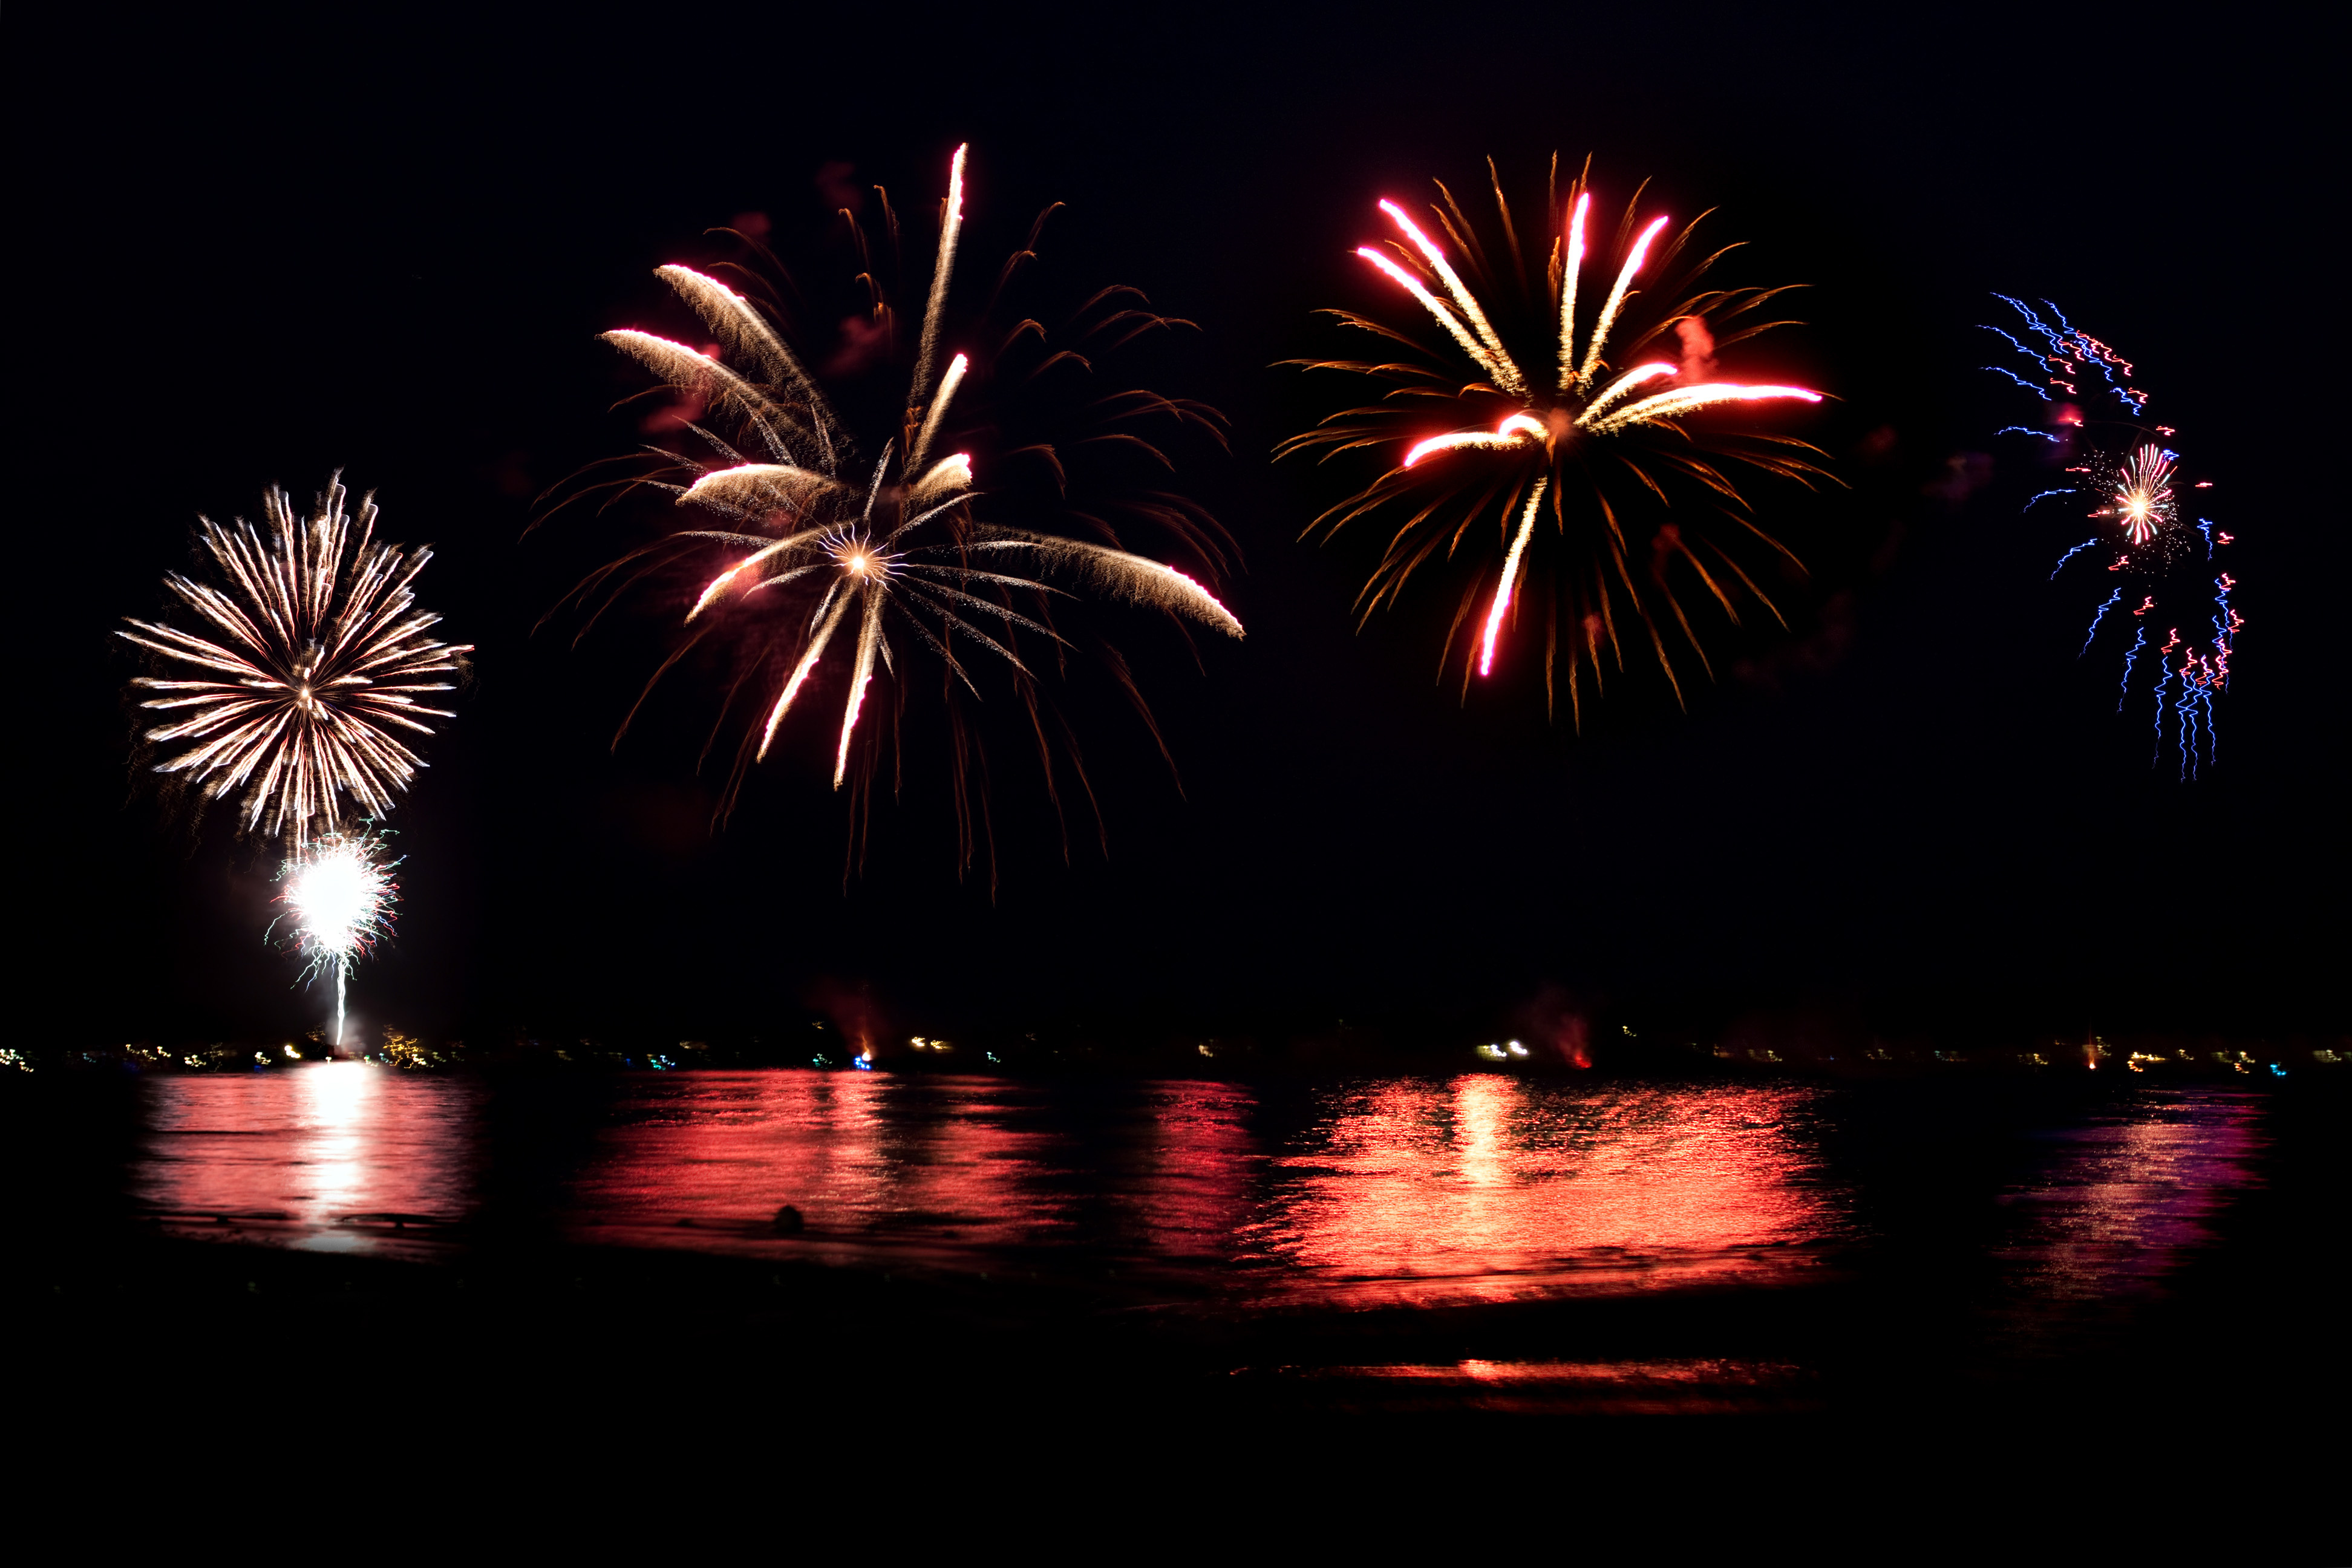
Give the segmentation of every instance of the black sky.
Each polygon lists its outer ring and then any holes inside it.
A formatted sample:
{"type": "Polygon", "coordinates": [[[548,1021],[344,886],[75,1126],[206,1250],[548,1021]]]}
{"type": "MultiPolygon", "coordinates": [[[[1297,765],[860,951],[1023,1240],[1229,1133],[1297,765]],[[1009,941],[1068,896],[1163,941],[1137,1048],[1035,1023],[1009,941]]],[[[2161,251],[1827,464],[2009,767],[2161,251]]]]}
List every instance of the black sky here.
{"type": "Polygon", "coordinates": [[[270,891],[214,824],[193,840],[128,780],[119,616],[153,613],[196,513],[250,515],[271,481],[308,496],[334,467],[380,495],[392,537],[436,544],[424,597],[478,653],[478,680],[398,822],[408,860],[400,939],[367,971],[368,1008],[421,1028],[739,1029],[800,1015],[814,984],[862,984],[916,1021],[1223,1030],[1507,1009],[1549,983],[1605,1006],[1830,1009],[1897,1028],[2340,1028],[2343,500],[2314,478],[2333,463],[2335,177],[2322,164],[2321,40],[2246,7],[2167,27],[2143,9],[1455,8],[803,9],[352,6],[273,13],[30,6],[8,13],[18,414],[15,421],[21,963],[42,1026],[69,1038],[272,1030],[315,1010],[258,938],[270,891]],[[1055,258],[1079,277],[1131,281],[1203,328],[1185,374],[1235,420],[1234,460],[1196,477],[1247,555],[1229,595],[1250,640],[1144,670],[1184,776],[1181,798],[1133,735],[1089,737],[1106,780],[1108,860],[1009,804],[1001,890],[955,880],[939,811],[882,817],[866,876],[842,890],[843,811],[820,780],[767,777],[715,841],[689,755],[655,742],[606,751],[630,668],[528,630],[563,585],[562,549],[520,542],[533,490],[614,447],[615,369],[593,333],[653,313],[651,270],[740,211],[810,215],[823,164],[928,194],[958,140],[974,143],[974,225],[1015,230],[1048,198],[1069,203],[1055,258]],[[1294,542],[1327,487],[1264,457],[1307,405],[1271,362],[1312,347],[1311,310],[1338,300],[1373,201],[1561,150],[1753,241],[1751,276],[1813,281],[1803,353],[1843,404],[1820,428],[1833,442],[1891,426],[1896,453],[1825,517],[1807,638],[1675,711],[1631,701],[1587,735],[1428,684],[1443,610],[1430,603],[1351,631],[1357,554],[1294,542]],[[2100,700],[2112,673],[2073,661],[2084,606],[2043,584],[2051,536],[2016,515],[2028,471],[1989,432],[2015,409],[1977,369],[1990,289],[2048,297],[2134,357],[2242,538],[2243,637],[2215,772],[2185,786],[2100,700]],[[1957,507],[1919,491],[1961,452],[1995,453],[1993,482],[1957,507]]]}

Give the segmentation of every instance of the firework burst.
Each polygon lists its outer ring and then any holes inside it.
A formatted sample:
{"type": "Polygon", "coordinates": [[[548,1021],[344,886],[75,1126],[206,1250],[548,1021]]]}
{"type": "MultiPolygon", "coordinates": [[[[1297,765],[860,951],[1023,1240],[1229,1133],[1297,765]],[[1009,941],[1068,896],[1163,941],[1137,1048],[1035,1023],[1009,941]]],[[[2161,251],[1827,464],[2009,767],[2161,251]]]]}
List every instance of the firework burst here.
{"type": "Polygon", "coordinates": [[[286,492],[274,488],[265,493],[265,525],[202,523],[198,540],[217,573],[217,583],[170,573],[167,588],[206,625],[201,632],[138,620],[118,634],[190,674],[136,679],[143,709],[171,716],[144,733],[146,742],[171,750],[154,771],[186,776],[206,801],[241,791],[240,826],[301,847],[354,816],[383,816],[425,763],[397,733],[431,734],[423,719],[452,715],[418,699],[451,690],[471,645],[446,645],[425,635],[440,618],[415,606],[412,584],[432,552],[375,542],[376,507],[371,495],[352,516],[338,475],[308,518],[298,517],[286,492]]]}
{"type": "Polygon", "coordinates": [[[2133,549],[2146,550],[2168,534],[2177,540],[2180,532],[2172,479],[2177,455],[2151,441],[2135,446],[2105,465],[2111,470],[2098,486],[2108,502],[2090,515],[2114,521],[2120,530],[2125,542],[2133,549]]]}
{"type": "Polygon", "coordinates": [[[2050,578],[2105,568],[2080,656],[2087,657],[2102,637],[2131,635],[2123,655],[2116,711],[2124,712],[2143,679],[2149,688],[2157,755],[2172,737],[2184,780],[2216,758],[2215,699],[2228,688],[2236,640],[2245,622],[2231,601],[2238,581],[2219,561],[2234,536],[2182,507],[2200,505],[2210,480],[2182,483],[2173,426],[2140,424],[2149,395],[2130,384],[2135,368],[2109,346],[2072,325],[2055,306],[1997,296],[2017,314],[2016,330],[1987,326],[2015,352],[2008,363],[1986,367],[2043,400],[2042,424],[2007,426],[1999,433],[2040,440],[2067,482],[2040,491],[2025,503],[2030,515],[2045,501],[2080,506],[2092,532],[2061,554],[2050,578]],[[2111,398],[2129,417],[2121,420],[2086,416],[2083,403],[2103,410],[2111,398]]]}
{"type": "Polygon", "coordinates": [[[391,878],[399,862],[384,859],[382,834],[365,829],[352,834],[331,833],[289,860],[283,872],[283,900],[292,918],[296,950],[309,960],[306,978],[331,970],[336,985],[335,1046],[342,1045],[348,967],[390,931],[398,888],[391,878]]]}
{"type": "Polygon", "coordinates": [[[1214,411],[1139,387],[1105,387],[1108,359],[1132,339],[1186,324],[1153,313],[1134,289],[1101,289],[1054,331],[1030,316],[1007,323],[998,310],[1034,255],[1045,216],[1000,274],[989,309],[971,321],[955,315],[955,269],[963,223],[965,149],[954,154],[917,332],[906,333],[892,297],[899,221],[880,187],[880,233],[841,213],[859,263],[856,310],[831,353],[799,349],[772,256],[739,234],[756,263],[657,269],[713,341],[701,347],[640,330],[612,331],[604,340],[650,370],[674,402],[647,423],[664,436],[611,477],[572,487],[563,501],[604,489],[607,501],[650,488],[674,501],[654,539],[609,562],[573,590],[589,624],[632,587],[669,595],[679,638],[621,725],[624,733],[656,683],[691,652],[718,652],[723,696],[703,754],[731,722],[741,733],[719,813],[731,813],[747,773],[813,706],[828,705],[830,778],[862,807],[875,762],[917,681],[937,686],[950,711],[962,865],[972,862],[972,735],[956,701],[981,698],[984,665],[1010,679],[1055,791],[1055,751],[1093,799],[1068,730],[1049,712],[1039,681],[1079,652],[1097,655],[1148,723],[1150,716],[1116,648],[1084,637],[1071,621],[1089,605],[1138,606],[1238,638],[1244,627],[1202,581],[1226,565],[1222,531],[1185,498],[1130,478],[1134,465],[1161,474],[1175,467],[1153,426],[1223,437],[1214,411]],[[1193,573],[1126,548],[1122,531],[1155,527],[1188,558],[1193,573]]]}
{"type": "Polygon", "coordinates": [[[1591,190],[1581,174],[1561,192],[1555,161],[1541,226],[1523,232],[1490,163],[1495,223],[1483,232],[1442,182],[1428,228],[1392,201],[1379,204],[1394,234],[1355,254],[1421,309],[1407,325],[1341,310],[1328,315],[1380,341],[1384,358],[1290,361],[1390,384],[1381,402],[1341,411],[1283,444],[1277,455],[1379,450],[1392,465],[1309,527],[1328,536],[1360,519],[1385,520],[1389,543],[1358,600],[1362,616],[1395,601],[1415,574],[1452,566],[1461,584],[1439,668],[1460,658],[1464,682],[1492,674],[1504,642],[1532,611],[1541,616],[1547,701],[1555,702],[1560,664],[1572,718],[1580,717],[1581,679],[1601,690],[1606,668],[1626,668],[1625,642],[1644,645],[1681,699],[1678,657],[1712,670],[1685,600],[1703,601],[1736,626],[1748,604],[1787,624],[1757,577],[1772,558],[1794,569],[1795,556],[1759,527],[1728,469],[1741,467],[1807,484],[1824,476],[1812,446],[1755,425],[1759,404],[1821,401],[1808,387],[1727,379],[1715,356],[1783,322],[1760,314],[1783,289],[1700,289],[1698,283],[1724,251],[1682,264],[1696,222],[1671,234],[1668,217],[1643,218],[1638,191],[1616,232],[1613,264],[1585,279],[1593,242],[1591,190]]]}

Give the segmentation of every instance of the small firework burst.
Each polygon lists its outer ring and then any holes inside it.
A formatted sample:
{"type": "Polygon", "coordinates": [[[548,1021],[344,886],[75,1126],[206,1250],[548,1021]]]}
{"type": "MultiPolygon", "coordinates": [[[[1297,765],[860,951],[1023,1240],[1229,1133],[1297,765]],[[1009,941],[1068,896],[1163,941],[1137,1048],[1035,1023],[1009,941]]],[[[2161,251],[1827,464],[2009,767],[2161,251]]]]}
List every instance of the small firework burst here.
{"type": "Polygon", "coordinates": [[[398,889],[391,876],[400,862],[384,858],[383,835],[369,827],[352,833],[333,832],[304,848],[284,867],[282,900],[292,918],[294,947],[309,963],[306,978],[332,971],[336,988],[335,1045],[342,1043],[349,966],[390,932],[398,889]]]}
{"type": "Polygon", "coordinates": [[[2092,487],[2107,503],[2091,511],[2092,518],[2111,521],[2120,528],[2125,543],[2134,551],[2159,550],[2168,559],[2176,552],[2183,531],[2171,480],[2179,455],[2153,442],[2143,442],[2102,458],[2092,487]]]}
{"type": "Polygon", "coordinates": [[[200,520],[199,542],[217,572],[217,583],[170,573],[164,584],[208,626],[201,633],[135,619],[119,635],[190,674],[138,679],[142,708],[172,717],[144,732],[147,742],[173,749],[153,769],[188,777],[206,801],[241,791],[240,826],[300,847],[358,815],[382,816],[425,763],[397,732],[429,736],[424,719],[453,716],[418,700],[451,690],[471,646],[440,643],[425,635],[440,618],[415,606],[412,585],[432,553],[374,542],[374,499],[363,498],[354,518],[337,475],[308,518],[298,516],[285,490],[265,492],[265,526],[200,520]]]}

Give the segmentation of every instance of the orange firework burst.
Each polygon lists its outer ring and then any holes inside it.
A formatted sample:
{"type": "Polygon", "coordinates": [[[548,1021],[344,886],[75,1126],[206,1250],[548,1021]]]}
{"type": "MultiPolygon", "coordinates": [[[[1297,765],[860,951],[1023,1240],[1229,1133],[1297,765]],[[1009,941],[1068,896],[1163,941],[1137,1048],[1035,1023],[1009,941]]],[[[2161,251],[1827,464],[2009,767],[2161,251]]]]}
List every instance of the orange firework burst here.
{"type": "Polygon", "coordinates": [[[1817,447],[1755,423],[1759,405],[1822,400],[1809,388],[1726,378],[1715,356],[1782,322],[1759,314],[1783,289],[1701,289],[1699,280],[1725,251],[1678,267],[1697,220],[1668,237],[1668,217],[1642,218],[1638,190],[1617,230],[1607,291],[1580,300],[1592,198],[1584,174],[1560,192],[1555,160],[1542,229],[1523,236],[1491,164],[1496,232],[1482,233],[1443,184],[1427,228],[1394,202],[1380,203],[1394,237],[1355,253],[1421,308],[1407,326],[1346,310],[1327,311],[1346,326],[1386,341],[1388,358],[1289,361],[1390,384],[1381,402],[1343,410],[1283,444],[1277,453],[1384,451],[1392,465],[1311,525],[1328,536],[1358,519],[1388,518],[1389,544],[1358,600],[1364,616],[1395,600],[1416,572],[1453,564],[1464,576],[1440,670],[1459,654],[1465,679],[1492,674],[1501,645],[1531,608],[1541,610],[1548,702],[1565,644],[1565,683],[1573,718],[1580,716],[1580,670],[1600,689],[1606,664],[1623,670],[1626,637],[1643,640],[1681,700],[1674,644],[1712,673],[1684,598],[1702,598],[1735,626],[1750,601],[1786,624],[1758,580],[1762,557],[1796,558],[1760,527],[1727,468],[1738,465],[1805,484],[1825,477],[1817,447]]]}
{"type": "Polygon", "coordinates": [[[297,517],[286,491],[265,492],[266,530],[240,519],[232,529],[201,519],[200,541],[223,579],[217,584],[171,573],[165,586],[209,626],[203,634],[134,619],[118,635],[194,673],[194,679],[138,679],[143,708],[172,716],[144,734],[152,744],[180,747],[153,766],[158,773],[185,774],[205,800],[243,790],[242,827],[286,838],[298,851],[316,836],[335,834],[348,817],[383,816],[424,763],[397,733],[431,734],[423,718],[449,718],[449,710],[422,705],[418,697],[449,691],[472,646],[445,644],[424,636],[441,617],[416,607],[411,586],[432,553],[373,542],[376,508],[371,494],[352,516],[337,475],[308,519],[297,517]]]}
{"type": "Polygon", "coordinates": [[[1072,654],[1089,653],[1149,723],[1150,718],[1118,650],[1078,628],[1088,606],[1120,603],[1239,638],[1243,626],[1204,584],[1226,565],[1223,531],[1192,502],[1151,481],[1174,468],[1163,431],[1223,438],[1215,411],[1140,387],[1105,385],[1113,356],[1132,339],[1187,324],[1157,315],[1133,289],[1103,289],[1050,329],[1037,317],[999,317],[1036,247],[1045,216],[999,276],[988,310],[956,316],[954,272],[963,223],[965,149],[954,153],[929,276],[918,283],[896,264],[900,222],[881,188],[878,235],[841,211],[858,263],[852,314],[831,353],[796,343],[789,292],[765,247],[736,235],[767,264],[657,269],[715,341],[702,347],[638,330],[607,331],[605,340],[651,370],[675,402],[658,442],[625,463],[625,476],[569,492],[656,490],[673,500],[656,536],[593,574],[571,595],[594,616],[635,584],[667,596],[680,636],[637,701],[692,650],[719,659],[723,693],[711,742],[733,720],[741,734],[719,812],[731,813],[748,773],[817,701],[835,710],[827,749],[834,788],[850,785],[858,843],[874,766],[920,675],[947,705],[961,864],[970,866],[978,836],[969,781],[980,771],[958,700],[979,700],[989,666],[1011,680],[1058,811],[1057,766],[1093,799],[1073,738],[1040,689],[1043,673],[1066,674],[1072,654]],[[1156,529],[1192,570],[1128,549],[1125,532],[1156,529]],[[893,297],[902,289],[920,304],[919,331],[908,333],[893,297]]]}

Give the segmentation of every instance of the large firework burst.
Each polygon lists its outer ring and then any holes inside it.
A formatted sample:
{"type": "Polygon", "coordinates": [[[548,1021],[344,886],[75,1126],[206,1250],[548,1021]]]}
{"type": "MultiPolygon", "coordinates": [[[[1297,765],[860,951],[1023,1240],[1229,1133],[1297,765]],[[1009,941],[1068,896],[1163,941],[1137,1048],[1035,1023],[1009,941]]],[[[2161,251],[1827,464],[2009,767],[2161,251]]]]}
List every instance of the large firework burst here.
{"type": "Polygon", "coordinates": [[[1124,547],[1121,527],[1156,527],[1206,576],[1225,566],[1221,531],[1182,496],[1104,472],[1108,464],[1173,468],[1150,423],[1223,437],[1214,411],[1139,387],[1105,388],[1106,357],[1136,337],[1172,326],[1131,289],[1101,289],[1054,331],[1029,316],[1007,324],[997,310],[1035,249],[1045,216],[1001,273],[987,311],[950,319],[963,203],[965,149],[955,153],[917,334],[903,334],[893,289],[899,222],[880,188],[882,233],[872,237],[845,207],[860,306],[830,356],[800,352],[772,255],[739,233],[760,264],[656,269],[716,341],[701,347],[638,330],[612,331],[604,338],[653,371],[677,403],[648,423],[665,435],[601,485],[621,494],[650,486],[676,501],[655,537],[593,573],[573,593],[593,621],[624,592],[641,584],[669,595],[680,637],[637,700],[693,650],[720,652],[722,693],[711,742],[733,721],[742,732],[719,811],[732,811],[749,766],[765,758],[793,717],[824,697],[839,716],[829,750],[834,787],[864,785],[917,674],[908,655],[927,654],[950,712],[963,864],[971,864],[974,837],[967,780],[971,734],[957,712],[957,696],[980,697],[982,663],[1010,676],[1054,789],[1055,731],[1079,783],[1086,777],[1066,728],[1049,719],[1038,679],[1076,651],[1100,655],[1129,698],[1150,718],[1116,648],[1083,638],[1067,618],[1090,600],[1148,607],[1238,637],[1242,625],[1193,574],[1124,547]],[[872,723],[877,680],[888,687],[891,721],[872,723]],[[862,388],[871,419],[846,417],[862,388]],[[877,375],[903,376],[887,395],[874,388],[877,375]],[[821,381],[846,384],[844,402],[821,381]]]}
{"type": "Polygon", "coordinates": [[[165,586],[209,626],[203,633],[133,619],[120,636],[197,673],[191,679],[140,678],[143,708],[173,716],[144,733],[148,742],[177,749],[153,765],[158,773],[185,774],[208,800],[242,790],[241,826],[301,847],[353,815],[383,816],[424,763],[394,731],[431,734],[424,717],[450,717],[449,710],[423,706],[418,698],[448,690],[472,647],[434,641],[425,635],[441,617],[416,607],[411,585],[432,552],[375,542],[373,494],[352,515],[337,474],[308,518],[298,517],[285,490],[265,492],[265,527],[239,520],[230,528],[200,518],[199,542],[220,574],[218,584],[170,573],[165,586]]]}
{"type": "Polygon", "coordinates": [[[2025,509],[2073,497],[2092,533],[2061,554],[2050,578],[2103,565],[2107,591],[2094,608],[2080,654],[2089,654],[2116,610],[2117,635],[2128,621],[2133,637],[2124,652],[2116,711],[2126,710],[2147,654],[2157,755],[2171,732],[2184,780],[2216,757],[2214,699],[2228,689],[2236,638],[2246,622],[2231,601],[2238,579],[2217,563],[2234,536],[2195,514],[2211,480],[2184,481],[2174,426],[2141,423],[2150,397],[2131,383],[2136,370],[2115,349],[2072,324],[2055,305],[1995,295],[2016,312],[2015,330],[1987,326],[2015,352],[2009,363],[1986,367],[2043,400],[2040,426],[2007,426],[1998,434],[2032,437],[2067,481],[2034,494],[2025,509]],[[2110,397],[2129,416],[2123,420],[2104,416],[2110,397]]]}
{"type": "Polygon", "coordinates": [[[1283,444],[1278,454],[1379,449],[1391,463],[1367,486],[1316,520],[1326,536],[1360,519],[1389,518],[1389,543],[1358,601],[1364,616],[1396,599],[1417,572],[1451,564],[1460,580],[1458,603],[1441,655],[1441,673],[1459,652],[1464,679],[1491,674],[1501,641],[1531,607],[1541,610],[1548,701],[1562,651],[1571,717],[1580,713],[1580,669],[1600,689],[1606,663],[1623,670],[1626,639],[1643,641],[1681,699],[1676,649],[1712,671],[1684,600],[1696,595],[1735,625],[1747,600],[1781,619],[1758,578],[1758,555],[1796,558],[1758,525],[1727,468],[1738,465],[1805,483],[1822,476],[1817,447],[1730,416],[1770,400],[1820,401],[1808,388],[1725,379],[1715,355],[1783,322],[1757,315],[1782,289],[1698,289],[1697,283],[1724,250],[1675,270],[1697,220],[1666,239],[1667,217],[1641,221],[1638,190],[1616,232],[1613,282],[1582,294],[1592,195],[1584,174],[1561,191],[1555,160],[1542,224],[1524,236],[1490,162],[1495,228],[1483,234],[1442,182],[1431,215],[1444,245],[1395,202],[1379,204],[1398,237],[1355,252],[1422,309],[1413,326],[1342,310],[1328,312],[1348,327],[1383,340],[1388,358],[1291,361],[1391,384],[1381,402],[1344,410],[1283,444]],[[1662,276],[1672,287],[1635,289],[1635,281],[1662,276]]]}

